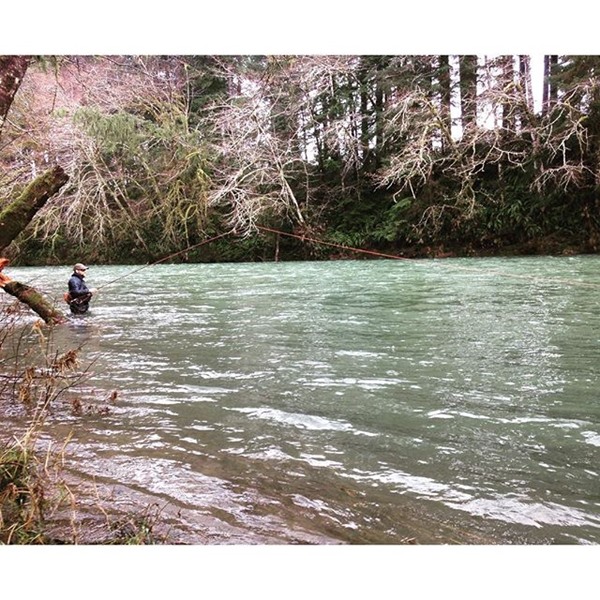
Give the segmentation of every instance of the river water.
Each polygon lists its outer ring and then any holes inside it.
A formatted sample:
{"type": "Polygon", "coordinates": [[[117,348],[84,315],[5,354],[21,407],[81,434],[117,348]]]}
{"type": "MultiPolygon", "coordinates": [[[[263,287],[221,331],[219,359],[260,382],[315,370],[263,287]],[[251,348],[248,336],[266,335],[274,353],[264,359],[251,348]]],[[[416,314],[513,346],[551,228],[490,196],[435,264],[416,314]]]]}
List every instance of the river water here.
{"type": "MultiPolygon", "coordinates": [[[[118,393],[109,415],[87,414],[64,422],[72,429],[76,471],[115,489],[132,489],[176,509],[189,538],[207,543],[502,544],[598,544],[600,538],[600,260],[597,256],[220,264],[90,267],[87,282],[101,290],[88,315],[56,328],[53,334],[58,348],[80,347],[81,363],[91,365],[83,394],[118,393]]],[[[65,289],[69,267],[10,268],[12,278],[33,284],[57,299],[65,289]]]]}

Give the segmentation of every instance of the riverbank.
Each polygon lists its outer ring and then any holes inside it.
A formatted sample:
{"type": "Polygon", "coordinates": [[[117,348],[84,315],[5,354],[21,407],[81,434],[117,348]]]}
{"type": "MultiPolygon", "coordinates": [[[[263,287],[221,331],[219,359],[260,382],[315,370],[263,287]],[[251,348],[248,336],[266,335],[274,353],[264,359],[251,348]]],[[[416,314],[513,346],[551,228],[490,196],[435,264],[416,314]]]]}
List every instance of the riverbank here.
{"type": "MultiPolygon", "coordinates": [[[[15,415],[14,404],[0,398],[0,474],[2,470],[2,451],[10,446],[27,451],[32,467],[32,477],[23,492],[29,494],[33,489],[45,506],[43,511],[29,511],[35,516],[22,540],[11,543],[54,545],[180,545],[203,546],[244,545],[315,545],[319,546],[360,545],[418,545],[489,546],[522,544],[549,545],[552,540],[508,539],[500,532],[467,529],[459,521],[440,519],[428,511],[427,503],[398,505],[396,511],[402,515],[402,526],[407,534],[392,541],[369,530],[348,531],[341,537],[332,530],[330,536],[326,531],[306,528],[299,512],[281,532],[249,530],[224,510],[220,517],[212,511],[204,511],[183,502],[174,502],[169,494],[154,493],[123,478],[118,482],[107,476],[103,477],[81,471],[81,449],[73,439],[73,431],[85,424],[81,421],[70,423],[50,420],[33,433],[27,420],[15,415]]],[[[112,470],[112,465],[105,464],[106,474],[112,470]]],[[[2,540],[3,530],[0,526],[0,543],[7,543],[2,540]]],[[[4,523],[4,531],[11,527],[11,523],[4,523]]],[[[278,519],[276,510],[269,518],[278,519]]],[[[0,500],[3,491],[0,484],[0,500]]]]}
{"type": "MultiPolygon", "coordinates": [[[[23,408],[4,398],[0,398],[0,474],[4,450],[11,446],[27,453],[31,477],[21,491],[31,496],[34,489],[40,506],[29,507],[29,513],[34,516],[19,538],[10,543],[53,545],[190,545],[194,546],[253,545],[312,545],[323,546],[356,545],[496,545],[505,543],[506,539],[477,531],[470,531],[451,521],[441,521],[419,506],[405,506],[402,511],[406,535],[393,541],[370,531],[348,531],[340,537],[340,532],[312,529],[309,521],[302,518],[299,511],[289,519],[288,526],[277,530],[249,530],[224,510],[220,516],[213,511],[203,511],[184,502],[175,502],[168,494],[154,493],[122,478],[120,482],[82,471],[80,467],[82,450],[72,434],[85,425],[85,412],[72,422],[50,418],[34,432],[23,408]]],[[[55,410],[64,414],[71,405],[70,398],[62,398],[62,405],[55,405],[55,410]]],[[[0,528],[0,539],[13,524],[0,528]]],[[[280,519],[275,510],[269,519],[280,519]]],[[[104,470],[109,473],[113,467],[107,463],[104,470]]],[[[88,405],[88,417],[93,412],[88,405]]]]}
{"type": "MultiPolygon", "coordinates": [[[[52,440],[51,427],[38,432],[34,441],[31,431],[21,434],[15,420],[2,418],[0,430],[0,511],[2,515],[0,530],[0,544],[41,545],[210,545],[255,544],[262,545],[285,544],[334,545],[344,543],[326,536],[303,531],[290,531],[286,538],[269,535],[255,535],[251,540],[246,532],[238,526],[184,506],[175,506],[161,496],[136,489],[134,485],[104,481],[97,477],[87,476],[76,469],[77,456],[64,441],[52,440]],[[13,448],[26,457],[23,462],[27,462],[27,478],[14,479],[16,485],[2,477],[8,467],[15,464],[13,448]],[[15,503],[8,505],[7,487],[14,485],[14,492],[10,497],[27,497],[26,503],[18,503],[18,511],[14,510],[15,503]],[[10,432],[4,431],[8,424],[10,432]]],[[[5,405],[0,399],[0,409],[5,405]]]]}
{"type": "MultiPolygon", "coordinates": [[[[82,414],[65,419],[72,407],[72,399],[67,394],[54,403],[52,415],[32,426],[31,415],[24,406],[5,396],[0,397],[0,475],[6,465],[6,458],[13,449],[23,456],[24,476],[15,491],[27,498],[27,502],[19,506],[20,514],[15,514],[0,527],[0,543],[51,545],[313,545],[323,546],[391,543],[366,531],[350,532],[344,537],[310,529],[300,524],[300,514],[290,520],[288,527],[275,531],[250,531],[224,510],[220,517],[212,511],[204,511],[183,502],[174,503],[167,494],[153,493],[123,479],[119,482],[82,471],[80,465],[82,451],[73,434],[84,426],[86,418],[98,419],[111,412],[100,404],[95,407],[86,405],[82,414]],[[8,538],[11,528],[19,534],[8,538]]],[[[462,545],[494,545],[503,542],[499,539],[462,529],[455,524],[438,521],[427,516],[426,511],[405,509],[404,514],[406,532],[411,532],[393,543],[401,545],[445,544],[462,545]]],[[[0,483],[0,509],[5,517],[10,515],[1,501],[6,498],[6,481],[0,483]]],[[[105,465],[106,474],[112,470],[109,464],[105,465]]]]}
{"type": "MultiPolygon", "coordinates": [[[[477,243],[467,242],[444,241],[407,245],[384,242],[376,243],[347,236],[340,239],[308,230],[299,232],[266,230],[263,235],[241,237],[232,232],[210,237],[188,248],[172,248],[167,254],[161,255],[132,252],[109,258],[96,248],[83,252],[87,262],[96,266],[116,264],[145,265],[167,260],[171,263],[216,263],[326,261],[387,258],[410,259],[477,258],[541,256],[569,256],[598,253],[599,248],[588,240],[575,238],[555,233],[519,242],[509,242],[499,239],[478,240],[477,243]]],[[[12,258],[12,266],[59,266],[73,264],[81,259],[81,251],[76,255],[61,253],[56,255],[30,251],[26,247],[20,249],[19,255],[12,258]]]]}

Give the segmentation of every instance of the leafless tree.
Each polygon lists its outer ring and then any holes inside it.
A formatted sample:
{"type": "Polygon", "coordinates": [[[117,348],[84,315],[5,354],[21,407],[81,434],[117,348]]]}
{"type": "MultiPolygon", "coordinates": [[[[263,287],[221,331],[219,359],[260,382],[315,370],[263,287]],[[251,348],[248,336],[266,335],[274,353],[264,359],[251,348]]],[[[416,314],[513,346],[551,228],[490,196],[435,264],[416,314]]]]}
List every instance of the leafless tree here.
{"type": "Polygon", "coordinates": [[[241,80],[237,71],[224,69],[231,82],[229,89],[237,89],[237,93],[229,97],[226,104],[216,107],[212,114],[216,120],[214,128],[221,133],[217,148],[219,158],[213,172],[211,205],[229,205],[229,226],[243,232],[250,232],[264,213],[285,214],[300,226],[305,224],[304,212],[310,193],[300,199],[295,190],[303,186],[294,185],[301,181],[307,190],[307,166],[334,152],[339,152],[345,156],[349,165],[358,160],[360,149],[360,139],[353,116],[343,112],[337,119],[328,113],[324,104],[335,95],[336,78],[354,76],[351,57],[316,56],[312,57],[277,57],[265,72],[251,73],[241,80]]]}

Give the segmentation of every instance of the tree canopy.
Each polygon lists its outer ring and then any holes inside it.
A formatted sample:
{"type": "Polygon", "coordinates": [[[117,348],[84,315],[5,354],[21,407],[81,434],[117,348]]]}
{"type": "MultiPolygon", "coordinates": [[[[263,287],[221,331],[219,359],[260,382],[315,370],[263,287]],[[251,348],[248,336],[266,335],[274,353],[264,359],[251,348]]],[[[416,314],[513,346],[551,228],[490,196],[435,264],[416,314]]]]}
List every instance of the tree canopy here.
{"type": "MultiPolygon", "coordinates": [[[[29,65],[10,106],[0,105],[0,197],[8,201],[42,171],[59,163],[70,180],[38,213],[28,228],[7,248],[12,261],[58,263],[82,257],[95,262],[148,261],[193,245],[206,236],[228,230],[239,234],[235,242],[228,238],[191,256],[190,260],[243,260],[271,257],[274,241],[259,230],[259,225],[308,234],[342,244],[415,255],[470,254],[505,252],[597,252],[599,243],[598,188],[600,136],[599,56],[545,56],[543,83],[533,88],[530,56],[279,55],[275,56],[106,56],[4,57],[0,62],[0,77],[13,77],[18,65],[29,65]]],[[[325,249],[289,240],[282,248],[283,258],[326,256],[325,249]]]]}

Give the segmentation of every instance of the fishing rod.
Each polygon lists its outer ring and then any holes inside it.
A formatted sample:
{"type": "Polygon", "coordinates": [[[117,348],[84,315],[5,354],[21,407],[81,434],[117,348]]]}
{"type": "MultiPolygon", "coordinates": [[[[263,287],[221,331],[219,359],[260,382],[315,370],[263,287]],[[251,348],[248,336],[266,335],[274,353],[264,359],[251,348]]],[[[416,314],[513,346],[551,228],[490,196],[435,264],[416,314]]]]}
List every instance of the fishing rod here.
{"type": "Polygon", "coordinates": [[[130,276],[142,270],[161,263],[199,247],[210,243],[233,233],[228,231],[187,247],[185,249],[178,251],[151,263],[143,265],[108,282],[97,288],[99,290],[104,288],[120,280],[130,276]]]}

